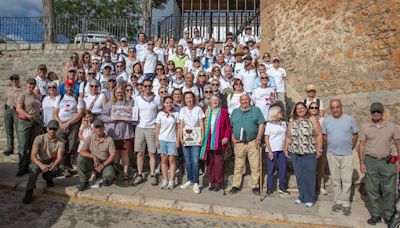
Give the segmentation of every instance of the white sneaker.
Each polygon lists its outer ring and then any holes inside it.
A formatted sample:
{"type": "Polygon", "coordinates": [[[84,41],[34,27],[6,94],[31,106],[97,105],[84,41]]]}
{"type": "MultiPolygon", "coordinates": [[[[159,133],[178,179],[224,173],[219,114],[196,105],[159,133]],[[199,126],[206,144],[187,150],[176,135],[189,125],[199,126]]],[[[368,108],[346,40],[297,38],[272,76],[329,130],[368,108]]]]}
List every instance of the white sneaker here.
{"type": "Polygon", "coordinates": [[[200,189],[198,184],[196,183],[194,184],[192,190],[193,188],[194,193],[199,194],[200,193],[200,189]]]}
{"type": "Polygon", "coordinates": [[[297,205],[300,205],[302,203],[300,199],[299,201],[298,197],[295,201],[296,206],[297,205]]]}
{"type": "Polygon", "coordinates": [[[166,189],[167,187],[168,181],[167,180],[163,180],[161,185],[160,188],[162,189],[166,189]]]}
{"type": "Polygon", "coordinates": [[[314,204],[310,202],[306,202],[308,203],[305,203],[305,207],[312,207],[314,204]]]}
{"type": "Polygon", "coordinates": [[[171,190],[174,188],[174,181],[172,180],[171,179],[168,183],[168,184],[166,189],[171,190]]]}
{"type": "Polygon", "coordinates": [[[320,194],[325,195],[329,194],[328,193],[324,188],[320,188],[320,194]]]}
{"type": "Polygon", "coordinates": [[[191,181],[187,181],[187,182],[181,185],[180,188],[182,189],[186,189],[193,183],[191,181]]]}

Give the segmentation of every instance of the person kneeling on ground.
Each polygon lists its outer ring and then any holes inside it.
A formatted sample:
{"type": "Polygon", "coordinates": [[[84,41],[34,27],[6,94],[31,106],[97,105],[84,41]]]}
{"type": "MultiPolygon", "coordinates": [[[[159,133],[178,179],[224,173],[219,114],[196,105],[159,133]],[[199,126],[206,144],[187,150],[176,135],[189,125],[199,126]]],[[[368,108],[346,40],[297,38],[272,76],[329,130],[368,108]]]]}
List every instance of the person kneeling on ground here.
{"type": "Polygon", "coordinates": [[[103,183],[104,186],[110,186],[112,183],[112,181],[115,177],[115,171],[113,167],[113,162],[117,155],[116,147],[112,138],[105,135],[104,130],[105,130],[103,120],[97,119],[93,122],[94,130],[94,134],[87,138],[84,143],[81,149],[80,154],[77,161],[78,170],[78,174],[80,179],[80,183],[77,190],[81,191],[86,190],[89,186],[88,180],[89,180],[92,171],[94,170],[99,173],[102,173],[103,183]]]}
{"type": "Polygon", "coordinates": [[[31,159],[32,162],[29,167],[29,177],[26,189],[26,193],[22,203],[26,204],[31,203],[33,199],[33,190],[36,184],[37,178],[42,171],[44,180],[45,179],[47,187],[53,187],[54,185],[52,180],[55,175],[55,171],[57,171],[58,167],[63,159],[64,144],[61,138],[57,137],[57,130],[59,129],[59,125],[57,121],[51,120],[47,126],[47,133],[37,136],[34,140],[32,148],[31,159]]]}

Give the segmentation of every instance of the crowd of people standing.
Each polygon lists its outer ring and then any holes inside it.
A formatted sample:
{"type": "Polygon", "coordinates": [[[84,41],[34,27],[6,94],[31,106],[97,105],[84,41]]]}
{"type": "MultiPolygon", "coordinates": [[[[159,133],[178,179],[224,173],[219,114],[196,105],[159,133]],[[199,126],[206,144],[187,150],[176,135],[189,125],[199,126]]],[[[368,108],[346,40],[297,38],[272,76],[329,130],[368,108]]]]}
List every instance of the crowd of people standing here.
{"type": "Polygon", "coordinates": [[[199,181],[200,172],[206,170],[210,191],[220,191],[224,186],[224,160],[234,156],[234,176],[230,194],[240,192],[247,159],[250,168],[252,193],[256,195],[260,194],[260,159],[267,158],[267,193],[272,194],[277,190],[280,194],[290,194],[286,178],[287,160],[291,158],[299,192],[295,204],[313,207],[317,193],[325,194],[325,171],[328,164],[333,185],[334,203],[331,211],[341,211],[345,215],[351,215],[350,190],[352,185],[353,161],[353,149],[359,141],[360,170],[365,174],[367,193],[370,199],[373,216],[367,223],[376,224],[383,216],[386,222],[393,220],[397,161],[390,149],[393,140],[400,153],[400,135],[398,127],[391,123],[383,120],[384,106],[378,102],[371,104],[371,121],[362,125],[359,131],[355,118],[342,112],[342,102],[338,99],[330,99],[329,106],[332,115],[327,117],[322,100],[316,97],[316,85],[306,85],[307,98],[295,104],[290,116],[286,114],[289,107],[286,103],[286,85],[288,77],[278,57],[271,57],[270,53],[260,54],[258,38],[249,26],[238,40],[229,33],[221,48],[217,47],[213,38],[204,39],[197,28],[192,35],[186,30],[182,39],[169,38],[166,45],[161,38],[153,40],[140,33],[136,45],[129,46],[125,37],[118,44],[107,38],[105,45],[95,44],[91,53],[72,53],[69,60],[65,65],[65,76],[59,77],[53,72],[49,72],[45,64],[38,64],[36,77],[28,79],[22,87],[18,74],[10,76],[11,86],[6,90],[5,123],[7,138],[7,147],[4,154],[9,155],[13,153],[14,144],[13,131],[17,132],[19,158],[18,177],[30,173],[24,203],[32,203],[33,191],[37,177],[42,172],[48,187],[54,186],[52,179],[61,170],[66,178],[73,176],[75,163],[80,180],[79,191],[87,190],[97,178],[102,177],[104,186],[112,185],[117,180],[127,185],[137,185],[148,180],[152,185],[167,189],[175,188],[175,177],[183,161],[187,180],[179,186],[182,190],[191,187],[195,194],[202,191],[199,181]],[[380,189],[376,186],[383,181],[384,210],[382,214],[378,201],[380,189]],[[149,176],[144,175],[145,156],[149,157],[149,176]],[[276,190],[273,175],[277,172],[279,185],[276,190]],[[161,171],[161,182],[158,175],[161,171]]]}

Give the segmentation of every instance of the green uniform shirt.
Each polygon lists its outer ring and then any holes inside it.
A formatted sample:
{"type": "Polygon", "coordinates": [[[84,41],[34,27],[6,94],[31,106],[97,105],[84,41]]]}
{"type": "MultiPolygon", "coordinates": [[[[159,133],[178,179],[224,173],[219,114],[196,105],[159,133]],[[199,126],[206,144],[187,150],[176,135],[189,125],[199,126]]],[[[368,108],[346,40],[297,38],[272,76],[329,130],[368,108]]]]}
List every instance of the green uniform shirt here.
{"type": "Polygon", "coordinates": [[[189,59],[187,55],[184,55],[180,57],[181,56],[176,55],[172,60],[174,62],[175,66],[175,68],[180,67],[183,69],[185,69],[185,64],[188,59],[189,59]]]}
{"type": "Polygon", "coordinates": [[[243,111],[239,108],[233,110],[230,120],[232,128],[233,128],[233,134],[235,138],[236,139],[242,141],[251,141],[256,139],[257,138],[258,130],[260,124],[264,124],[265,122],[264,116],[259,108],[253,106],[247,111],[243,111]],[[241,137],[241,129],[243,128],[245,133],[242,133],[242,140],[241,137]]]}

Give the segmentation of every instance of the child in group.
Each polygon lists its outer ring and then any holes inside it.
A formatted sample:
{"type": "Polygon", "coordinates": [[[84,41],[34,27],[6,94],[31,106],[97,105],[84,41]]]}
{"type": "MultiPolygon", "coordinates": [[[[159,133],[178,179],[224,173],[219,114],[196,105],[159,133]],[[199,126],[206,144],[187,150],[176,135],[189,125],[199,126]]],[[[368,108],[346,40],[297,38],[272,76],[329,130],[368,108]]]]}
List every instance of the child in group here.
{"type": "MultiPolygon", "coordinates": [[[[79,153],[84,143],[85,139],[91,135],[92,135],[93,131],[93,127],[94,115],[89,111],[87,111],[87,112],[82,120],[82,123],[79,129],[78,137],[79,139],[78,153],[79,153]]],[[[90,181],[94,181],[96,179],[96,175],[97,175],[96,171],[93,171],[91,176],[90,181]]]]}

